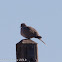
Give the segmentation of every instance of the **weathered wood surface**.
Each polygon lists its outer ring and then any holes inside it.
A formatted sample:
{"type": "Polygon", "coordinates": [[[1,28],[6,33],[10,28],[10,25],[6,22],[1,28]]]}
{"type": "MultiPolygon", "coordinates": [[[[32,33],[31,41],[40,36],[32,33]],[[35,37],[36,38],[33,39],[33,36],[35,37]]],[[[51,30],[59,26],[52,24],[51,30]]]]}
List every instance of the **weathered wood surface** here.
{"type": "Polygon", "coordinates": [[[17,62],[38,62],[38,44],[37,43],[33,41],[28,39],[23,39],[25,40],[22,40],[16,44],[16,54],[17,62]]]}

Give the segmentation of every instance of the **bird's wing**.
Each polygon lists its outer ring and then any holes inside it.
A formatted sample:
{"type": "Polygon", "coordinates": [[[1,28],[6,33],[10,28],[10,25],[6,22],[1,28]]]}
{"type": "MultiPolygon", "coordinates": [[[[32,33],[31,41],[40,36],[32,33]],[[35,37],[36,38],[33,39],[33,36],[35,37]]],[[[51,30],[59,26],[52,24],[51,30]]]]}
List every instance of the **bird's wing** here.
{"type": "Polygon", "coordinates": [[[36,36],[40,35],[38,33],[34,28],[30,27],[26,27],[25,29],[26,29],[32,34],[36,36]]]}

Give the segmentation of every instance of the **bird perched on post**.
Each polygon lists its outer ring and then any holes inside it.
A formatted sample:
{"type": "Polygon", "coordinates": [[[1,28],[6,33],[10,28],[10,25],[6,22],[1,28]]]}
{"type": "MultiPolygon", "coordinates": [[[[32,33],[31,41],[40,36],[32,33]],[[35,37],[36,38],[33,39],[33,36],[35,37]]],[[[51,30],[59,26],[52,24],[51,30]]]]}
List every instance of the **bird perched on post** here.
{"type": "Polygon", "coordinates": [[[33,38],[37,38],[43,42],[45,44],[47,44],[43,41],[42,40],[41,38],[42,38],[35,29],[29,26],[28,26],[24,23],[22,23],[21,26],[21,35],[26,38],[28,39],[33,38]]]}

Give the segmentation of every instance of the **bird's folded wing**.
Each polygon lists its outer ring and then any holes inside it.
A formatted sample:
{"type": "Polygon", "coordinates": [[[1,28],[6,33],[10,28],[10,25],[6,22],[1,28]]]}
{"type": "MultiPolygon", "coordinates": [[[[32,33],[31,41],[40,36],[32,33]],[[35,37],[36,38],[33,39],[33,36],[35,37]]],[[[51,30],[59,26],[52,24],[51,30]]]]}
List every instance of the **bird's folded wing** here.
{"type": "Polygon", "coordinates": [[[30,27],[25,27],[24,29],[34,35],[36,36],[40,35],[38,33],[34,28],[30,27]]]}

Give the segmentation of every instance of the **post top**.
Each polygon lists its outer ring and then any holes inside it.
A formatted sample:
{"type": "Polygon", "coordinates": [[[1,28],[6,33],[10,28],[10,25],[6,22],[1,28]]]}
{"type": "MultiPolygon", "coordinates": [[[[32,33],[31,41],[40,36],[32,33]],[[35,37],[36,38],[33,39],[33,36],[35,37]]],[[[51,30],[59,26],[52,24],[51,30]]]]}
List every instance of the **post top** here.
{"type": "Polygon", "coordinates": [[[29,39],[24,39],[19,42],[16,44],[38,44],[34,41],[29,39]]]}

